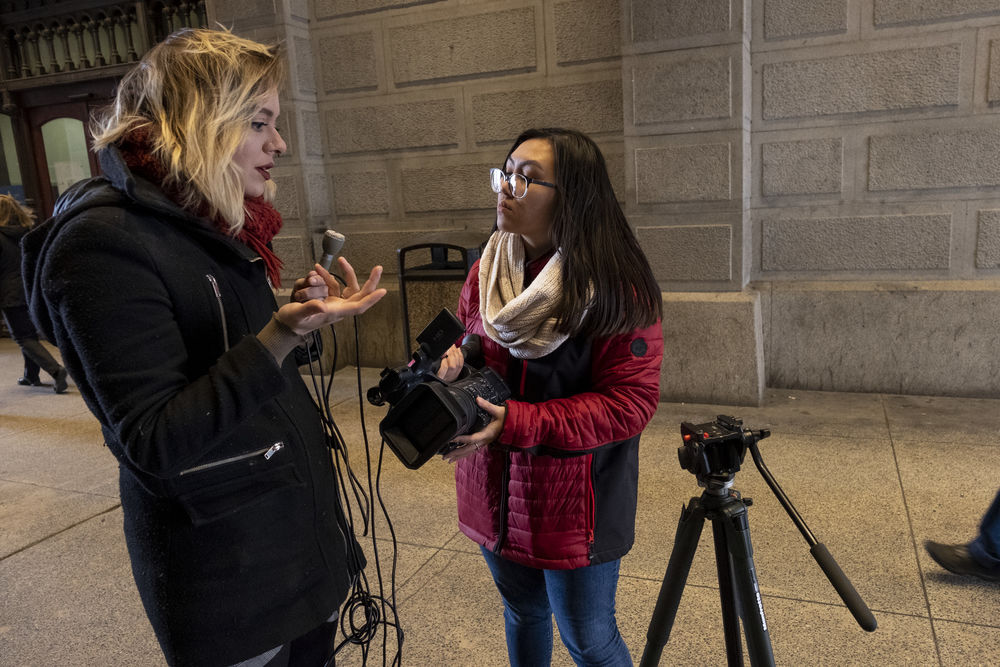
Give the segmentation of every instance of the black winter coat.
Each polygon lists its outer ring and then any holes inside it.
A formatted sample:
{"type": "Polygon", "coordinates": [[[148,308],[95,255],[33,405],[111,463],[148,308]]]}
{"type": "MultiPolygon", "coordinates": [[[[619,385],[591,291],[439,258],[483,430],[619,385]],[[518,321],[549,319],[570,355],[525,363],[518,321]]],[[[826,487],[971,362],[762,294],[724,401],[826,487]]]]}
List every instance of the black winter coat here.
{"type": "Polygon", "coordinates": [[[21,254],[19,246],[20,240],[27,233],[28,228],[17,225],[0,226],[0,308],[9,308],[26,305],[21,269],[21,254]]]}
{"type": "Polygon", "coordinates": [[[60,347],[67,368],[103,429],[107,444],[120,463],[120,486],[126,538],[138,591],[169,663],[218,665],[235,663],[291,640],[327,620],[338,609],[364,559],[346,524],[320,418],[291,354],[280,368],[255,336],[277,308],[262,262],[250,249],[175,206],[156,186],[131,174],[114,148],[100,154],[103,176],[73,186],[57,203],[56,216],[27,235],[24,245],[29,307],[42,332],[60,347]]]}

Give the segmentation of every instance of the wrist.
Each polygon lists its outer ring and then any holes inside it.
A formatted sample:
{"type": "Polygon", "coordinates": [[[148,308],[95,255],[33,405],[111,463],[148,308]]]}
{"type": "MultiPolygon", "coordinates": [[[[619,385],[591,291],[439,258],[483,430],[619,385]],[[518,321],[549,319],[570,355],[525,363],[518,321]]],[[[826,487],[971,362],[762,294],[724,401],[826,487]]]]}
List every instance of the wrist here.
{"type": "Polygon", "coordinates": [[[274,357],[279,366],[288,354],[305,340],[305,336],[297,333],[285,323],[281,321],[275,313],[267,324],[257,335],[259,341],[274,357]]]}

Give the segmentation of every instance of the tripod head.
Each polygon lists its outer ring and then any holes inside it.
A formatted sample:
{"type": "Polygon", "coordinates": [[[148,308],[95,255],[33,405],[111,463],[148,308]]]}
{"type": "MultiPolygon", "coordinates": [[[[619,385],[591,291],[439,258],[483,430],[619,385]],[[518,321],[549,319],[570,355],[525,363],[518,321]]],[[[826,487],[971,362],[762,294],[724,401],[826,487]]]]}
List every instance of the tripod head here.
{"type": "Polygon", "coordinates": [[[723,495],[731,487],[735,473],[739,471],[748,448],[756,446],[756,442],[771,435],[769,430],[754,430],[743,428],[742,419],[720,414],[714,422],[696,424],[682,421],[681,428],[683,446],[677,450],[681,467],[696,475],[698,485],[715,495],[723,495]]]}

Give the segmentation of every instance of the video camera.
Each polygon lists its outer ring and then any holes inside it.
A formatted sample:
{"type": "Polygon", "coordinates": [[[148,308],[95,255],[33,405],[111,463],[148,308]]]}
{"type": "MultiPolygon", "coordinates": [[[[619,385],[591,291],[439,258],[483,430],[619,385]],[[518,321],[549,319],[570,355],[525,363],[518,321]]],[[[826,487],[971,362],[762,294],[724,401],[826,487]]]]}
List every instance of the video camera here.
{"type": "Polygon", "coordinates": [[[756,431],[743,428],[741,419],[720,414],[715,421],[696,425],[683,421],[680,428],[684,445],[677,450],[681,467],[696,475],[699,479],[709,476],[732,475],[739,470],[749,445],[770,435],[770,431],[763,429],[756,431]]]}
{"type": "Polygon", "coordinates": [[[469,363],[482,358],[481,339],[476,333],[463,338],[461,349],[466,362],[458,379],[450,384],[435,376],[441,358],[453,342],[465,333],[465,328],[450,311],[444,308],[417,337],[418,347],[409,363],[394,369],[386,368],[381,372],[379,385],[368,390],[367,400],[377,407],[389,403],[390,409],[380,424],[380,433],[391,449],[406,467],[416,470],[435,454],[448,451],[455,437],[484,428],[493,418],[477,406],[476,397],[481,396],[493,404],[502,404],[512,394],[501,378],[490,368],[473,369],[469,363]]]}

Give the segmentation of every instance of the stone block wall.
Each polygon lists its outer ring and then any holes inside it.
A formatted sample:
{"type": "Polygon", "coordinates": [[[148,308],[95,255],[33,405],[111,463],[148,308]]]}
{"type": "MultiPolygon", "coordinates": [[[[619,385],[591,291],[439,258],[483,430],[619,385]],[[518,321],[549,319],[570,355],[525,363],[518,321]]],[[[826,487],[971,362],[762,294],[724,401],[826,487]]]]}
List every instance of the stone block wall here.
{"type": "MultiPolygon", "coordinates": [[[[312,6],[309,26],[316,91],[313,135],[307,144],[321,150],[325,179],[321,187],[329,195],[329,211],[312,221],[313,240],[329,225],[348,236],[343,252],[358,267],[385,266],[384,286],[399,291],[397,248],[432,241],[478,245],[486,239],[495,220],[495,195],[488,186],[488,169],[501,163],[513,139],[527,127],[559,125],[579,128],[593,135],[608,157],[615,186],[625,193],[621,64],[621,11],[618,4],[594,0],[516,0],[500,3],[480,1],[318,0],[312,6]]],[[[411,333],[419,332],[442,306],[456,310],[458,283],[406,283],[411,333]]],[[[395,327],[386,333],[395,340],[393,358],[376,359],[375,350],[362,351],[362,359],[373,365],[400,363],[405,357],[400,310],[395,327]]],[[[377,308],[400,308],[398,299],[377,308]]]]}
{"type": "MultiPolygon", "coordinates": [[[[995,318],[1000,286],[1000,4],[993,0],[509,0],[499,3],[482,0],[216,0],[212,17],[251,37],[283,39],[289,54],[289,84],[282,97],[284,128],[290,148],[275,171],[287,228],[275,242],[292,276],[311,262],[325,227],[346,233],[344,252],[360,270],[380,262],[387,270],[383,283],[394,292],[369,318],[379,324],[378,343],[362,343],[362,364],[390,365],[404,352],[396,249],[415,243],[486,237],[496,215],[485,171],[500,162],[514,137],[528,126],[567,125],[591,133],[605,152],[617,193],[663,288],[668,342],[661,387],[664,399],[760,403],[764,387],[981,396],[1000,396],[995,318]],[[698,375],[698,392],[686,377],[698,375]]],[[[454,284],[415,291],[417,314],[454,306],[454,284]]]]}
{"type": "Polygon", "coordinates": [[[1000,336],[986,320],[996,320],[1000,298],[996,226],[1000,188],[1000,119],[997,113],[1000,54],[1000,3],[983,0],[822,0],[764,0],[753,5],[751,174],[752,266],[750,288],[764,295],[764,352],[768,386],[814,389],[978,396],[1000,396],[1000,374],[995,363],[1000,336]]]}

